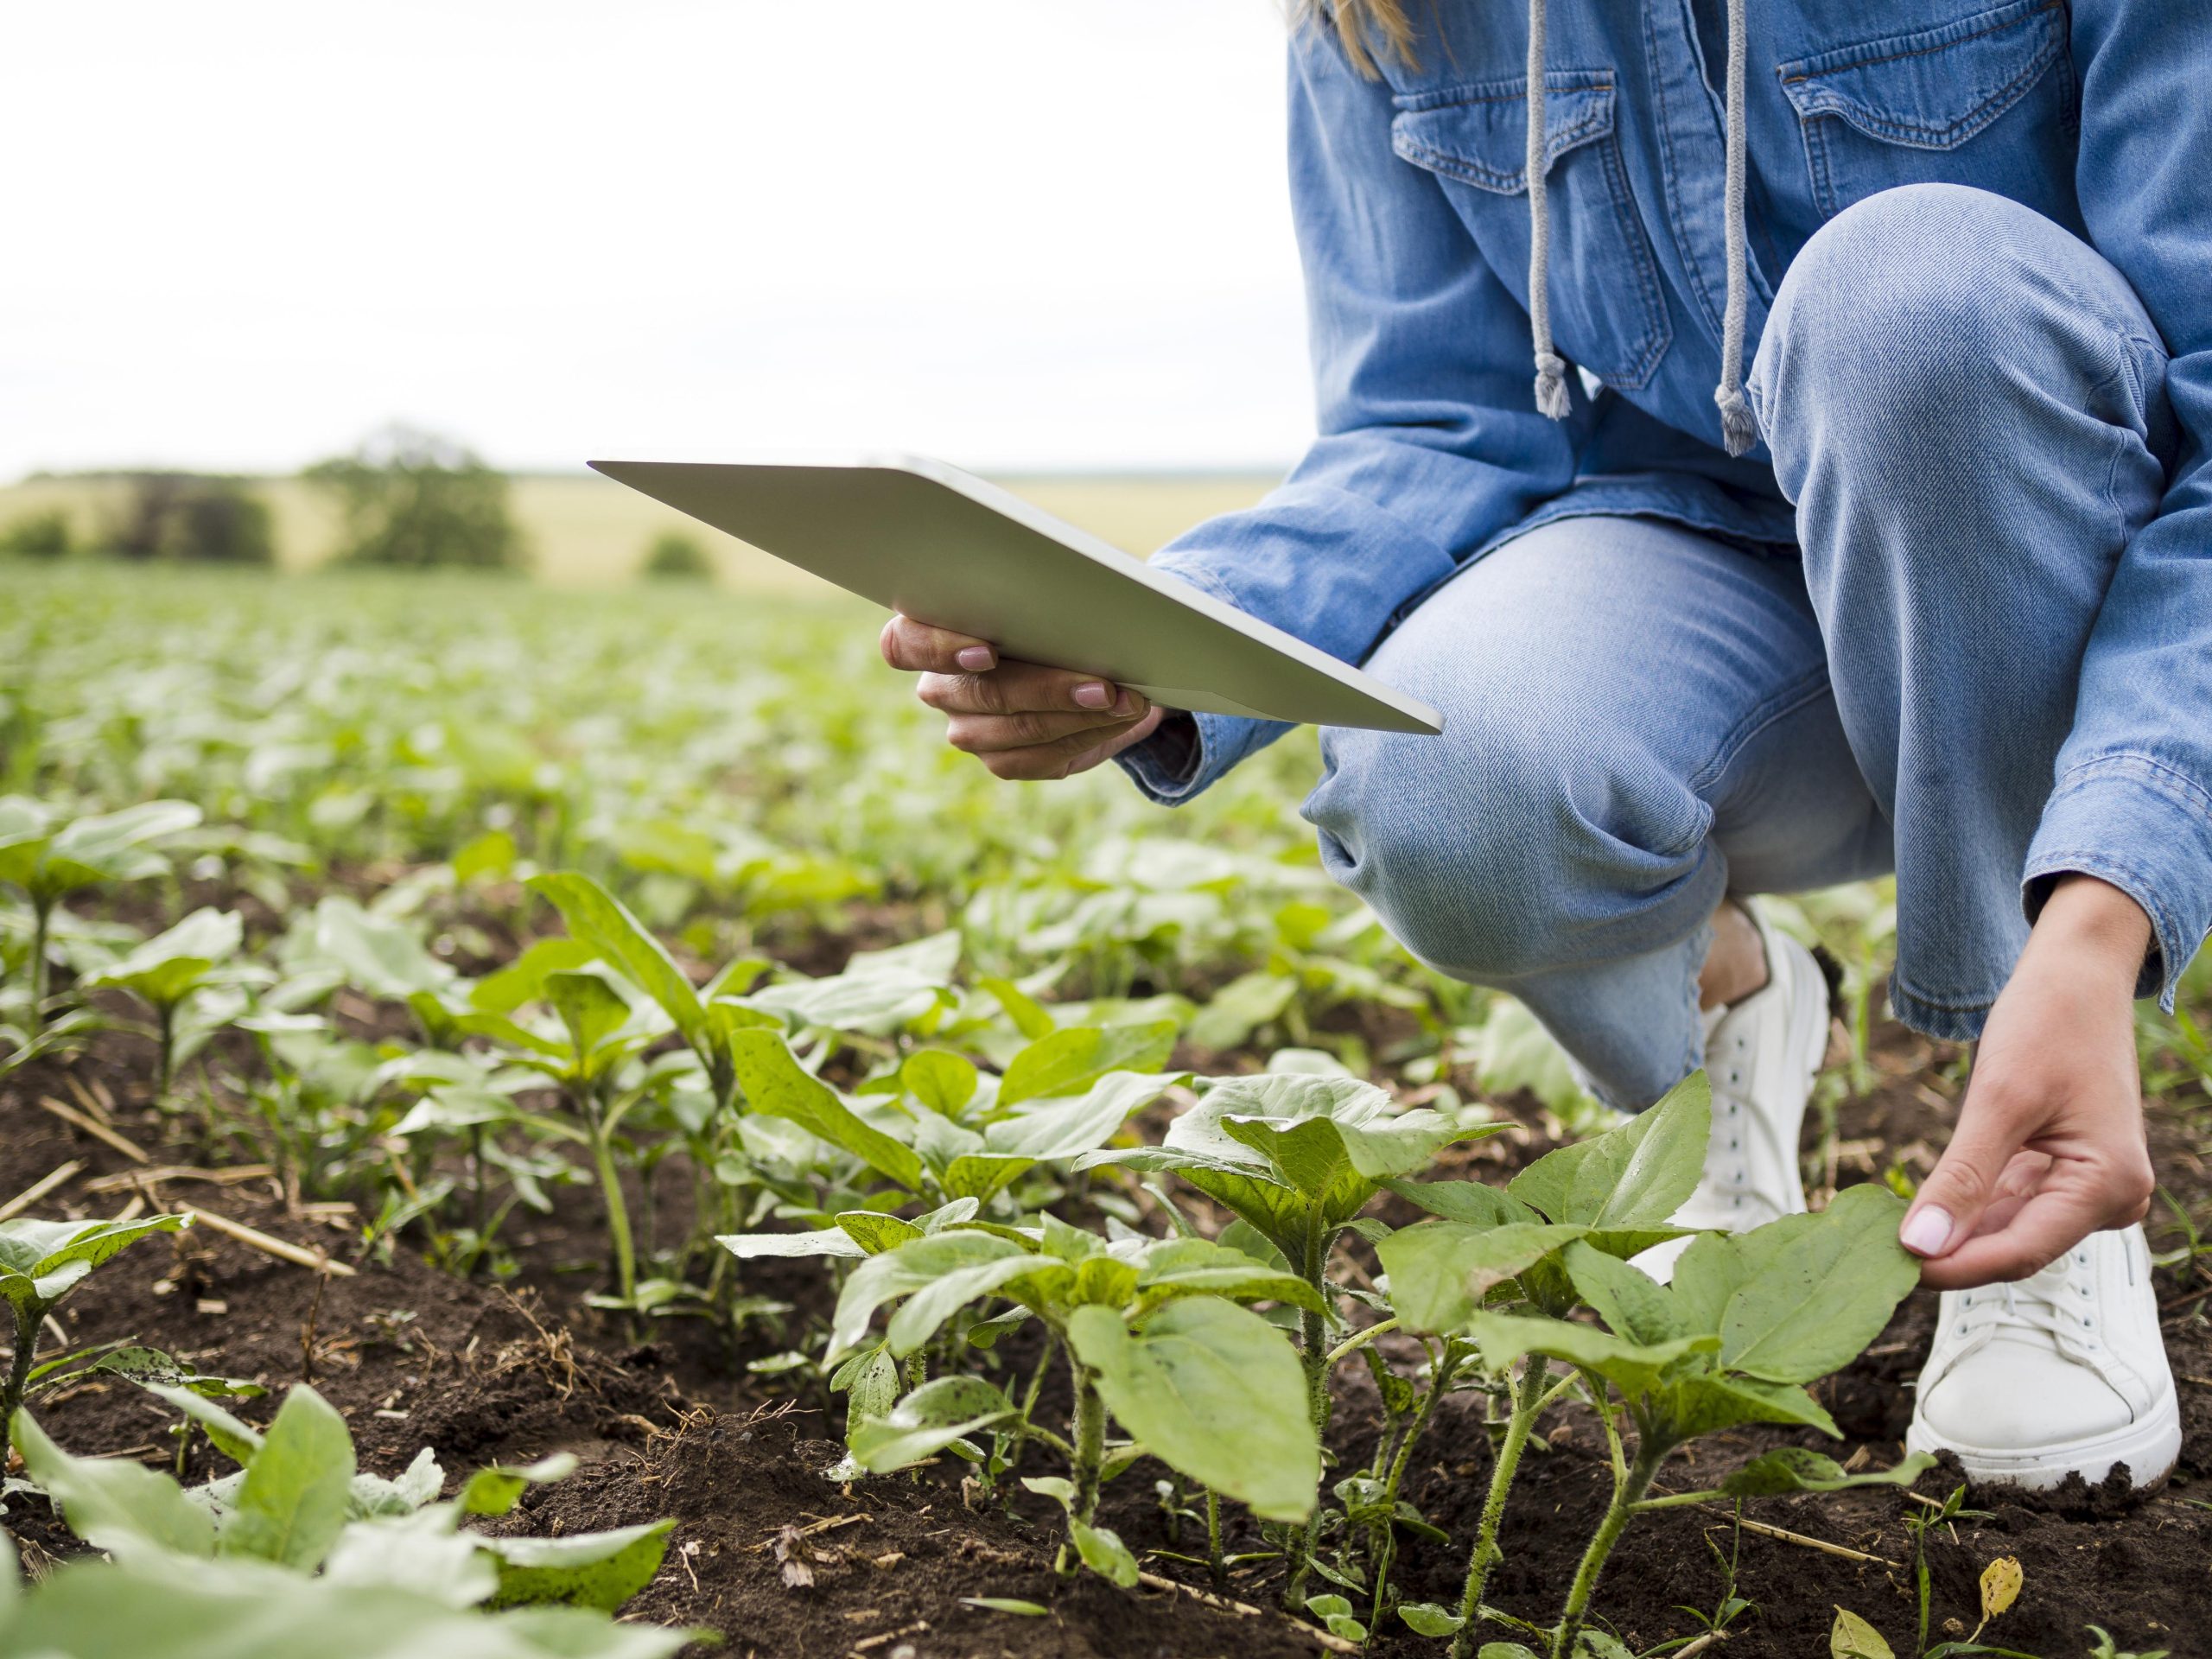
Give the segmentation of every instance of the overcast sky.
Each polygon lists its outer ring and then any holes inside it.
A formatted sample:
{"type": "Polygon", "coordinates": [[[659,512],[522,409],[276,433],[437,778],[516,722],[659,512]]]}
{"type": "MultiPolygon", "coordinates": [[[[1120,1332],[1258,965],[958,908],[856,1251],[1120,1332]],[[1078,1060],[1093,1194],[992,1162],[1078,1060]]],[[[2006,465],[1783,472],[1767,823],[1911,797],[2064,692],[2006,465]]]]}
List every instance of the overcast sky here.
{"type": "Polygon", "coordinates": [[[626,0],[73,1],[12,7],[0,61],[0,168],[8,234],[0,268],[0,480],[29,471],[149,463],[286,471],[397,419],[455,435],[511,468],[569,468],[595,454],[712,458],[773,448],[919,449],[979,467],[1275,466],[1295,455],[1311,425],[1299,289],[1282,174],[1282,22],[1274,0],[626,0]]]}

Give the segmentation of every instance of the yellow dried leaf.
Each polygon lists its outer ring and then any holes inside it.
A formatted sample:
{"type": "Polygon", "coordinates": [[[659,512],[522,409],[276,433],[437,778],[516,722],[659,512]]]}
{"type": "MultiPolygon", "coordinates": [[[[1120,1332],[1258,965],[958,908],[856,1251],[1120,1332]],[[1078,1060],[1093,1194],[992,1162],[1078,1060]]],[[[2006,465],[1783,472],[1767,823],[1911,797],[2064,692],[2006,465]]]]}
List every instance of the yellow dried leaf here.
{"type": "Polygon", "coordinates": [[[2005,1556],[1993,1560],[1983,1571],[1980,1581],[1982,1617],[1985,1621],[2003,1613],[2013,1605],[2023,1587],[2024,1572],[2017,1558],[2005,1556]]]}
{"type": "Polygon", "coordinates": [[[1859,1616],[1838,1605],[1830,1638],[1830,1659],[1895,1659],[1893,1649],[1874,1627],[1859,1616]]]}

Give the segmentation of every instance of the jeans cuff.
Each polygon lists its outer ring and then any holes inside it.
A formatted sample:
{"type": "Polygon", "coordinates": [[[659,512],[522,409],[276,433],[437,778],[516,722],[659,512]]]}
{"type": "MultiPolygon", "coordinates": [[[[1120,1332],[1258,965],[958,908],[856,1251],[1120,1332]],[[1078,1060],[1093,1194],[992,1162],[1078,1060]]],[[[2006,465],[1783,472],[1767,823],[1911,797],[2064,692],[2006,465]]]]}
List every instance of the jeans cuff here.
{"type": "Polygon", "coordinates": [[[2074,872],[2101,879],[2126,893],[2142,907],[2152,924],[2152,942],[2135,990],[2138,996],[2158,995],[2162,1008],[2172,1011],[2176,985],[2212,923],[2212,795],[2188,778],[2148,756],[2120,753],[2069,766],[2045,808],[2024,869],[2023,908],[2031,925],[2059,875],[2074,872]]]}

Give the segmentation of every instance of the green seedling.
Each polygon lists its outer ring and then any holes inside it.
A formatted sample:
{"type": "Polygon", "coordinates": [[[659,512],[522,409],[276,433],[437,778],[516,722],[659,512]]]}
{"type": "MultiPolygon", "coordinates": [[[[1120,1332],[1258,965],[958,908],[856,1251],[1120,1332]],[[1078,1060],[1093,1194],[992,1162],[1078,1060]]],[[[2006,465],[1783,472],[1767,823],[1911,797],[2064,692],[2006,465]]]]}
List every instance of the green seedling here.
{"type": "Polygon", "coordinates": [[[193,912],[170,929],[142,943],[115,963],[86,976],[81,982],[88,988],[110,987],[124,991],[147,1005],[154,1013],[158,1048],[156,1100],[166,1101],[169,1095],[177,1046],[178,1014],[238,951],[243,933],[238,912],[204,908],[193,912]]]}
{"type": "Polygon", "coordinates": [[[166,874],[170,865],[151,844],[200,823],[200,809],[183,801],[161,800],[66,821],[48,804],[22,797],[0,798],[0,881],[22,889],[32,906],[33,927],[29,961],[29,1027],[35,1035],[42,1027],[48,993],[48,944],[54,910],[70,893],[115,882],[143,880],[166,874]]]}
{"type": "MultiPolygon", "coordinates": [[[[479,1470],[452,1502],[436,1503],[444,1474],[427,1449],[395,1480],[361,1474],[344,1420],[304,1384],[292,1389],[265,1431],[252,1428],[218,1404],[187,1389],[156,1385],[151,1391],[197,1421],[219,1452],[242,1465],[238,1473],[188,1491],[168,1476],[124,1460],[70,1458],[24,1413],[15,1422],[26,1470],[79,1537],[114,1558],[98,1586],[124,1605],[144,1609],[143,1586],[163,1586],[174,1599],[127,1647],[133,1652],[163,1651],[155,1633],[178,1620],[203,1630],[226,1618],[267,1626],[323,1608],[357,1611],[366,1591],[385,1618],[402,1629],[435,1608],[443,1643],[419,1650],[386,1632],[391,1650],[575,1655],[589,1659],[666,1659],[688,1641],[687,1633],[613,1624],[610,1616],[649,1581],[663,1560],[672,1521],[552,1539],[492,1536],[463,1528],[466,1518],[509,1513],[527,1485],[560,1478],[575,1466],[567,1455],[527,1467],[479,1470]],[[463,1614],[472,1622],[457,1631],[445,1628],[463,1614]]],[[[86,1616],[90,1585],[45,1611],[52,1621],[86,1616]]],[[[96,1644],[67,1651],[120,1651],[96,1644]]]]}
{"type": "Polygon", "coordinates": [[[1872,1340],[1918,1279],[1918,1264],[1896,1240],[1904,1204],[1871,1184],[1847,1189],[1824,1213],[1786,1217],[1740,1236],[1704,1235],[1682,1255],[1669,1287],[1580,1239],[1560,1251],[1560,1263],[1581,1298],[1605,1320],[1605,1331],[1552,1317],[1474,1311],[1467,1325],[1494,1370],[1537,1356],[1564,1362],[1605,1384],[1638,1433],[1632,1457],[1615,1444],[1613,1497],[1578,1567],[1550,1643],[1553,1659],[1574,1656],[1605,1561],[1636,1516],[1662,1508],[1787,1492],[1829,1491],[1865,1484],[1909,1484],[1932,1460],[1918,1455],[1888,1471],[1852,1475],[1821,1454],[1789,1446],[1758,1457],[1713,1490],[1653,1496],[1651,1487],[1671,1452],[1695,1438],[1754,1421],[1808,1427],[1836,1437],[1834,1423],[1803,1386],[1848,1363],[1872,1340]]]}
{"type": "Polygon", "coordinates": [[[1913,1569],[1917,1605],[1917,1632],[1915,1650],[1916,1659],[1923,1659],[1928,1650],[1928,1637],[1931,1611],[1931,1577],[1927,1555],[1929,1535],[1938,1529],[1949,1529],[1959,1520],[1979,1520],[1993,1518],[1992,1512],[1964,1507],[1967,1487],[1962,1484],[1955,1487],[1936,1510],[1907,1514],[1904,1521],[1913,1544],[1913,1569]]]}
{"type": "MultiPolygon", "coordinates": [[[[1645,1112],[1599,1135],[1554,1151],[1521,1172],[1503,1192],[1476,1183],[1392,1181],[1390,1190],[1440,1218],[1397,1231],[1376,1247],[1388,1274],[1391,1307],[1403,1329],[1446,1338],[1446,1381],[1471,1347],[1466,1334],[1478,1311],[1525,1306],[1540,1316],[1563,1320],[1582,1303],[1581,1294],[1561,1259],[1570,1245],[1617,1262],[1682,1234],[1670,1218],[1693,1192],[1702,1170],[1711,1119],[1710,1086],[1702,1072],[1693,1075],[1645,1112]]],[[[1534,1357],[1502,1369],[1511,1402],[1456,1611],[1426,1604],[1405,1610],[1406,1621],[1426,1635],[1452,1635],[1455,1659],[1470,1653],[1488,1579],[1499,1560],[1498,1530],[1519,1463],[1545,1406],[1577,1381],[1578,1372],[1554,1378],[1546,1360],[1534,1357]]],[[[1592,1378],[1583,1376],[1585,1388],[1603,1393],[1592,1378]]]]}
{"type": "Polygon", "coordinates": [[[1024,1484],[1063,1505],[1070,1532],[1058,1564],[1064,1573],[1085,1566],[1125,1587],[1136,1582],[1136,1560],[1112,1531],[1095,1525],[1100,1485],[1143,1453],[1270,1520],[1300,1522],[1313,1509],[1320,1453],[1298,1360],[1281,1332],[1242,1303],[1264,1300],[1310,1307],[1319,1298],[1300,1279],[1229,1248],[1198,1239],[1108,1241],[1046,1217],[1039,1236],[960,1222],[871,1257],[851,1273],[838,1300],[830,1358],[855,1356],[887,1379],[957,1313],[988,1297],[1013,1303],[1045,1325],[1052,1353],[1068,1358],[1073,1408],[1065,1434],[1035,1421],[1036,1384],[1019,1405],[980,1377],[951,1375],[920,1384],[878,1419],[864,1419],[849,1432],[855,1460],[877,1472],[910,1466],[988,1428],[1047,1446],[1066,1460],[1070,1475],[1026,1478],[1024,1484]],[[896,1300],[883,1341],[863,1352],[874,1313],[896,1300]],[[1107,1440],[1109,1414],[1135,1440],[1116,1446],[1107,1440]]]}
{"type": "MultiPolygon", "coordinates": [[[[1330,1351],[1342,1325],[1325,1269],[1333,1245],[1386,1182],[1423,1167],[1443,1146],[1500,1131],[1503,1123],[1471,1123],[1426,1109],[1398,1113],[1386,1091],[1358,1079],[1308,1074],[1276,1073],[1218,1080],[1171,1125],[1160,1147],[1090,1154],[1075,1162],[1078,1170],[1111,1164],[1146,1172],[1169,1171],[1235,1213],[1314,1293],[1300,1316],[1300,1352],[1315,1433],[1325,1433],[1330,1411],[1330,1351]]],[[[1294,1561],[1286,1599],[1300,1605],[1322,1521],[1316,1505],[1294,1561]]]]}
{"type": "MultiPolygon", "coordinates": [[[[0,1223],[0,1294],[9,1302],[13,1316],[14,1346],[4,1389],[0,1390],[0,1465],[4,1465],[10,1441],[9,1427],[33,1386],[45,1373],[35,1363],[41,1326],[51,1313],[92,1272],[124,1249],[157,1232],[178,1232],[188,1224],[187,1217],[159,1216],[126,1222],[44,1221],[25,1218],[0,1223]]],[[[59,1363],[65,1369],[81,1356],[72,1355],[59,1363]]]]}

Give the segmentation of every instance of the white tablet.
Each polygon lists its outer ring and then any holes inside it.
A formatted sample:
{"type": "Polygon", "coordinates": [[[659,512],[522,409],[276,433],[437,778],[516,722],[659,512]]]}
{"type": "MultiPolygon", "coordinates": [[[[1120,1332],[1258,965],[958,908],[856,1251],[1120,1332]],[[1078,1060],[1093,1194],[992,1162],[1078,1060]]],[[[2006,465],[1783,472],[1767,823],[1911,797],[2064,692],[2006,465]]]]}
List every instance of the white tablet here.
{"type": "Polygon", "coordinates": [[[1004,656],[1096,675],[1170,708],[1303,723],[1436,734],[1443,728],[1437,711],[1274,627],[1233,608],[983,480],[928,458],[898,455],[845,465],[700,464],[594,460],[594,469],[891,610],[994,643],[1004,656]]]}

